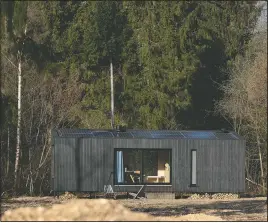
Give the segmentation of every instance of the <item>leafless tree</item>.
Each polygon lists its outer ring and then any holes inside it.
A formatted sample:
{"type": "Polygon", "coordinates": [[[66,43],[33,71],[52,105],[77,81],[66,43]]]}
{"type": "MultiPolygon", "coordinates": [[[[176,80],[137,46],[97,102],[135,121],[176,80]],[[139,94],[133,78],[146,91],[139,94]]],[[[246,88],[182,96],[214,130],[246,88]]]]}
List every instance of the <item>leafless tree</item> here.
{"type": "Polygon", "coordinates": [[[257,34],[251,43],[245,56],[239,56],[230,70],[230,80],[221,88],[224,92],[224,98],[216,104],[217,111],[227,119],[232,120],[234,130],[245,136],[247,140],[246,166],[247,180],[256,184],[257,185],[261,184],[262,192],[265,193],[267,187],[265,177],[267,173],[266,165],[267,167],[267,32],[262,32],[257,34]],[[256,159],[259,161],[256,165],[256,159]]]}
{"type": "Polygon", "coordinates": [[[24,157],[25,163],[23,175],[26,188],[29,188],[30,195],[34,193],[36,188],[37,183],[41,189],[45,178],[47,178],[50,171],[51,143],[51,130],[54,128],[61,127],[66,125],[70,126],[74,122],[73,115],[79,102],[79,98],[81,93],[81,87],[78,80],[79,75],[75,74],[69,77],[63,73],[52,76],[51,74],[45,75],[37,73],[35,68],[28,68],[28,74],[24,84],[25,85],[23,94],[24,98],[24,107],[22,115],[23,119],[23,140],[28,148],[28,155],[24,157]]]}

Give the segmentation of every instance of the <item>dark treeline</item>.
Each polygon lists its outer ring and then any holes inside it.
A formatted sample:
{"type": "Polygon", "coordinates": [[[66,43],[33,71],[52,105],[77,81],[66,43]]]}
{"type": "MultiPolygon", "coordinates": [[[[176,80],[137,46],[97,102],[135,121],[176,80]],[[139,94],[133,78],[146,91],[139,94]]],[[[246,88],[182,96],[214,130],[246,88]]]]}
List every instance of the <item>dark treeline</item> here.
{"type": "MultiPolygon", "coordinates": [[[[124,2],[116,1],[1,1],[1,154],[2,187],[7,193],[15,187],[21,193],[39,194],[48,193],[50,189],[50,181],[51,129],[59,127],[96,128],[110,128],[111,109],[110,104],[110,62],[114,70],[115,114],[115,124],[126,124],[128,128],[149,129],[233,129],[233,119],[226,110],[218,111],[227,93],[221,87],[231,79],[231,72],[227,72],[236,64],[236,58],[245,56],[250,46],[261,10],[257,2],[213,1],[130,1],[124,2]],[[20,103],[21,109],[17,110],[20,103]]],[[[254,172],[247,171],[249,180],[266,187],[261,171],[267,171],[257,163],[254,172]]],[[[267,153],[263,152],[260,160],[257,152],[257,159],[265,164],[267,153]]]]}

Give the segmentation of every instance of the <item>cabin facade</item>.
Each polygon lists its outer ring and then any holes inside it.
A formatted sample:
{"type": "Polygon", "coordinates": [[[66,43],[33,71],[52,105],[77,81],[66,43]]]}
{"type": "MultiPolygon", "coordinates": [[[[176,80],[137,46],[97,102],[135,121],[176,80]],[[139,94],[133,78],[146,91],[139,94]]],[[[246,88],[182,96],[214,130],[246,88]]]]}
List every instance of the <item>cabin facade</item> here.
{"type": "Polygon", "coordinates": [[[52,190],[56,192],[103,192],[109,190],[116,192],[138,192],[142,185],[146,185],[145,192],[182,192],[197,193],[201,192],[214,193],[237,193],[245,191],[245,171],[244,167],[245,159],[245,140],[240,136],[233,132],[209,131],[198,131],[128,130],[121,132],[114,130],[57,129],[53,130],[52,151],[52,190]]]}

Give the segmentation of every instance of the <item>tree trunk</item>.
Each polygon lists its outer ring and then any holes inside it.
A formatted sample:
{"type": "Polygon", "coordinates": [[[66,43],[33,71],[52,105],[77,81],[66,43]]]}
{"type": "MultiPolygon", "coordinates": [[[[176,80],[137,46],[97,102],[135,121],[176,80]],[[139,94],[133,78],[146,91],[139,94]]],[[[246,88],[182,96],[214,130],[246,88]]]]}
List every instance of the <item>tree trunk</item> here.
{"type": "MultiPolygon", "coordinates": [[[[5,123],[1,120],[3,120],[3,112],[4,114],[3,108],[3,104],[2,89],[2,72],[0,72],[0,101],[1,99],[0,104],[0,126],[2,126],[2,122],[5,123]]],[[[0,133],[1,135],[1,131],[2,131],[1,129],[0,133]]]]}
{"type": "Polygon", "coordinates": [[[257,132],[256,136],[257,138],[257,142],[259,157],[260,164],[261,174],[261,180],[263,188],[263,194],[265,194],[265,181],[263,167],[263,162],[261,150],[259,136],[257,132]]]}
{"type": "MultiPolygon", "coordinates": [[[[21,69],[22,63],[22,51],[18,51],[18,111],[17,130],[17,136],[16,155],[15,163],[14,178],[14,185],[15,191],[13,192],[16,192],[19,187],[18,183],[19,181],[18,176],[19,168],[19,164],[20,156],[22,156],[21,143],[21,98],[22,80],[22,67],[21,69]]],[[[24,33],[26,37],[27,29],[27,24],[25,24],[24,33]]],[[[22,44],[24,45],[24,41],[22,44]]]]}
{"type": "Polygon", "coordinates": [[[7,131],[8,136],[7,141],[7,161],[6,174],[8,177],[9,172],[10,158],[10,153],[9,155],[10,149],[10,135],[9,126],[8,129],[8,133],[7,131]]]}
{"type": "Polygon", "coordinates": [[[111,89],[111,127],[113,130],[114,126],[114,94],[113,79],[113,67],[112,58],[110,61],[110,73],[111,89]]]}
{"type": "Polygon", "coordinates": [[[29,160],[28,158],[29,162],[29,176],[28,174],[29,178],[29,193],[31,197],[33,194],[33,181],[32,166],[32,147],[30,147],[29,150],[29,160]]]}
{"type": "Polygon", "coordinates": [[[21,148],[20,129],[21,131],[21,78],[22,74],[21,67],[21,52],[18,52],[18,112],[17,129],[17,136],[16,153],[15,163],[14,178],[14,185],[15,193],[19,185],[17,185],[18,181],[18,173],[19,163],[21,148]]]}

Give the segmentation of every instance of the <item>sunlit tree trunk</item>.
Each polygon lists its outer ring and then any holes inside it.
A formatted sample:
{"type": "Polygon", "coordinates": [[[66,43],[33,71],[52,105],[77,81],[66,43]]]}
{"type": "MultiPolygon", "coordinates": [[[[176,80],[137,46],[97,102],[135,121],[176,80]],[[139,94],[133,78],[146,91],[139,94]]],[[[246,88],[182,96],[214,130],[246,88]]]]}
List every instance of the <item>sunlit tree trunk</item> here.
{"type": "MultiPolygon", "coordinates": [[[[18,50],[18,111],[17,130],[17,135],[16,154],[15,163],[14,180],[14,184],[15,190],[19,187],[18,182],[18,178],[19,162],[21,150],[21,103],[22,97],[21,99],[22,80],[22,51],[18,50]]],[[[25,37],[27,33],[27,24],[25,24],[24,33],[25,37]]],[[[23,41],[22,46],[23,48],[24,43],[23,41]]]]}
{"type": "Polygon", "coordinates": [[[19,164],[21,145],[21,133],[20,135],[21,128],[21,80],[22,76],[21,63],[21,52],[18,52],[18,110],[17,129],[17,134],[16,153],[15,163],[14,178],[14,183],[15,191],[18,187],[18,174],[19,164]]]}

